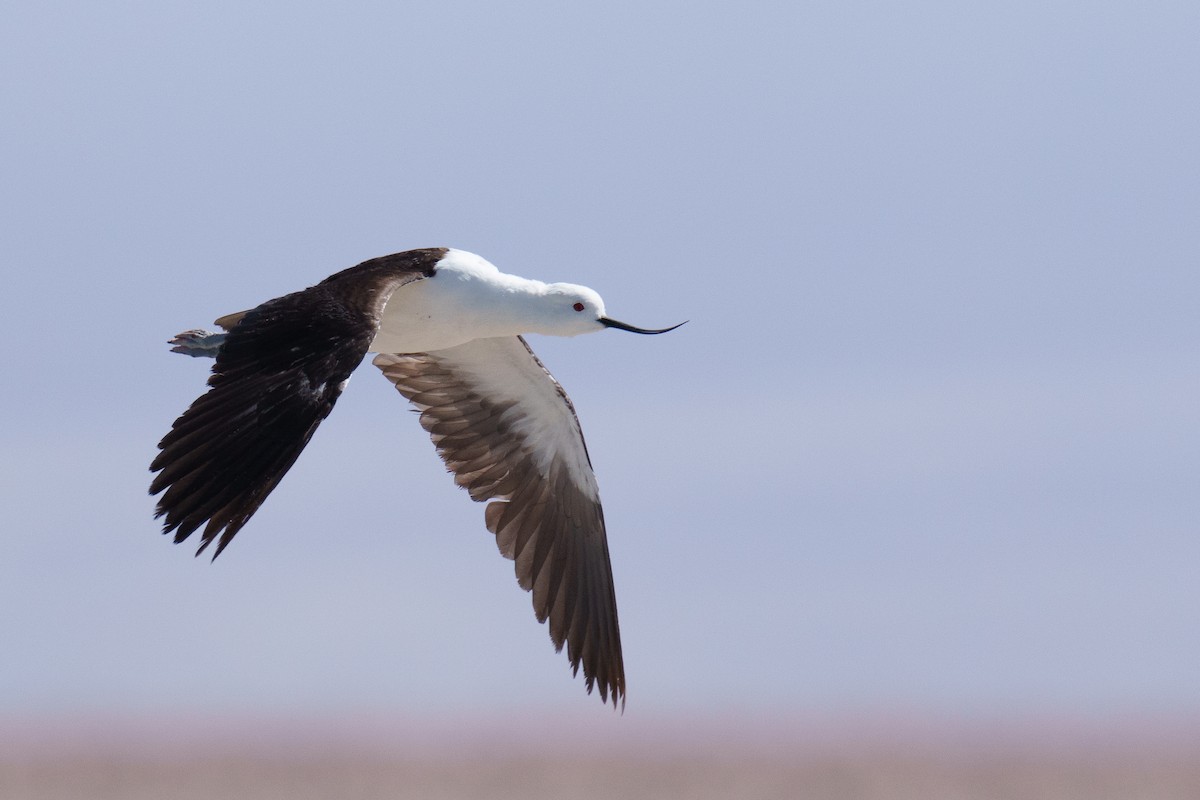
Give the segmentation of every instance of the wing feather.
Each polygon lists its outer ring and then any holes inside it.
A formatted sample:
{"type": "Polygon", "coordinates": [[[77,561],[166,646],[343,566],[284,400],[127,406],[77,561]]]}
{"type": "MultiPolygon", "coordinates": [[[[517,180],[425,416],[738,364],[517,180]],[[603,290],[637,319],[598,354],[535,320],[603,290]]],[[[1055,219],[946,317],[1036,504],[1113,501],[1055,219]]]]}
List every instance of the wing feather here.
{"type": "Polygon", "coordinates": [[[198,555],[217,539],[214,559],[248,521],[295,462],[321,422],[331,411],[352,371],[363,358],[378,327],[383,306],[396,288],[431,274],[444,249],[410,251],[368,261],[337,274],[308,289],[271,300],[247,312],[222,317],[217,323],[230,330],[218,351],[208,390],[189,407],[162,439],[150,469],[158,473],[151,483],[150,494],[160,494],[156,516],[165,517],[163,531],[181,542],[203,526],[198,555]]]}
{"type": "Polygon", "coordinates": [[[556,651],[565,647],[574,673],[583,668],[588,692],[597,687],[602,700],[624,707],[625,681],[615,594],[599,494],[580,427],[570,400],[520,336],[480,340],[431,353],[378,355],[373,363],[421,413],[421,422],[456,481],[477,501],[492,501],[485,507],[485,522],[503,556],[513,560],[519,586],[531,592],[536,619],[547,624],[556,651]]]}

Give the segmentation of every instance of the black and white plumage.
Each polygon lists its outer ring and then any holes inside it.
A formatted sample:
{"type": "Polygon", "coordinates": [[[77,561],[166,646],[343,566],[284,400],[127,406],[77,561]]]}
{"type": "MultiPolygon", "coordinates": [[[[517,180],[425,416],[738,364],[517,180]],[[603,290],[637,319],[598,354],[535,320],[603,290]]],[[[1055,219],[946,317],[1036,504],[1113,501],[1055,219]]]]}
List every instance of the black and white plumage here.
{"type": "Polygon", "coordinates": [[[477,501],[489,501],[484,518],[502,553],[514,561],[519,585],[531,592],[537,620],[547,623],[556,651],[565,646],[574,672],[583,669],[589,693],[596,686],[603,701],[624,702],[625,680],[614,588],[599,493],[577,417],[568,396],[532,352],[520,334],[533,332],[568,336],[611,328],[658,334],[607,318],[601,297],[587,287],[531,281],[502,273],[480,257],[444,247],[384,255],[338,273],[314,286],[217,320],[225,335],[192,330],[171,340],[178,352],[216,357],[207,392],[195,401],[160,442],[150,494],[161,494],[156,511],[178,543],[200,530],[200,553],[216,540],[214,558],[222,552],[291,467],[367,352],[378,352],[373,363],[420,412],[420,420],[455,479],[477,501]]]}

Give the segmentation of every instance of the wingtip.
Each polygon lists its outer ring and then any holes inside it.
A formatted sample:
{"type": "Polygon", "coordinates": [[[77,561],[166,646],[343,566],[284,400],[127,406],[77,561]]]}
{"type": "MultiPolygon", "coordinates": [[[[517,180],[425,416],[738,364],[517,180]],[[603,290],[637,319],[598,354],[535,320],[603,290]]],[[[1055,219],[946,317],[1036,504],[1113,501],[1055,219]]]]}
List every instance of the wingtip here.
{"type": "Polygon", "coordinates": [[[602,690],[602,698],[607,706],[610,702],[615,712],[624,715],[626,700],[624,688],[619,686],[609,687],[609,698],[604,698],[604,693],[602,690]]]}

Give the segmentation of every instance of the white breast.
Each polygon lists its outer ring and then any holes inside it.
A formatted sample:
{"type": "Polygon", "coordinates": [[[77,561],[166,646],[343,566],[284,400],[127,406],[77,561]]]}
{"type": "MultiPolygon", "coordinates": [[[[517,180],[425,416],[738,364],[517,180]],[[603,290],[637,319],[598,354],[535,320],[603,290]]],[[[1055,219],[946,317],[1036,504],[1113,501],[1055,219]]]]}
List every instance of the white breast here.
{"type": "Polygon", "coordinates": [[[439,263],[432,277],[410,283],[397,290],[385,305],[379,330],[368,350],[383,353],[409,353],[432,352],[457,346],[477,339],[516,335],[529,329],[523,319],[528,310],[530,298],[545,289],[545,284],[502,273],[492,264],[479,256],[461,250],[450,250],[439,263]]]}

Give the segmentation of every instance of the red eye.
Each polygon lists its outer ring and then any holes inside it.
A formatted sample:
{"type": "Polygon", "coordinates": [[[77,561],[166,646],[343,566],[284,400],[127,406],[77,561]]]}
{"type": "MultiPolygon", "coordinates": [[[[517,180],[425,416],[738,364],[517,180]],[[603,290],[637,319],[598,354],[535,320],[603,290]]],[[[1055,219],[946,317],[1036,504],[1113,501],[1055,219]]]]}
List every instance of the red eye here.
{"type": "Polygon", "coordinates": [[[582,312],[585,308],[584,304],[580,302],[576,302],[573,306],[574,310],[578,312],[582,312]]]}

